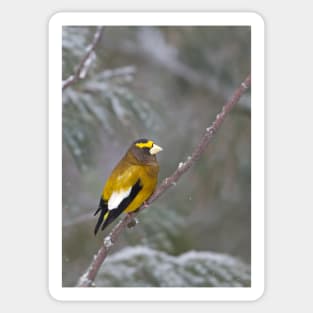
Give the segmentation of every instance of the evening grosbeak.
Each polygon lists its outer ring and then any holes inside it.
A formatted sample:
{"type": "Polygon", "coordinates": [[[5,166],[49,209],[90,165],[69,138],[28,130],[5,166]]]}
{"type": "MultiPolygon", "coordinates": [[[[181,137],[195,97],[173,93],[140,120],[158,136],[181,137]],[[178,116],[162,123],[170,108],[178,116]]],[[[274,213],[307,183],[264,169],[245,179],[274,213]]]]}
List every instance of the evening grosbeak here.
{"type": "Polygon", "coordinates": [[[113,170],[105,184],[101,196],[99,206],[94,215],[100,214],[94,230],[96,235],[101,225],[101,230],[104,230],[106,226],[112,222],[123,212],[129,213],[138,210],[143,203],[150,197],[156,188],[159,170],[159,166],[155,155],[163,149],[155,144],[152,140],[144,139],[139,139],[132,143],[129,149],[113,170]]]}

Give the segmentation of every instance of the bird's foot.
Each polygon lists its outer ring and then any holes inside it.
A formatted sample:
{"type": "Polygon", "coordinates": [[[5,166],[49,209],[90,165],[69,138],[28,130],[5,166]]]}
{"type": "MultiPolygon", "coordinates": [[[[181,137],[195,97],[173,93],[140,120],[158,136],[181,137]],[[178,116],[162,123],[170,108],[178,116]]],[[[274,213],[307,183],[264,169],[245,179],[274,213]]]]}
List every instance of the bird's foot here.
{"type": "Polygon", "coordinates": [[[132,218],[132,219],[127,225],[128,228],[132,228],[135,227],[138,223],[139,225],[139,220],[135,217],[136,218],[132,218]]]}
{"type": "Polygon", "coordinates": [[[150,206],[149,205],[147,202],[147,201],[144,201],[142,205],[142,206],[144,209],[150,206]]]}

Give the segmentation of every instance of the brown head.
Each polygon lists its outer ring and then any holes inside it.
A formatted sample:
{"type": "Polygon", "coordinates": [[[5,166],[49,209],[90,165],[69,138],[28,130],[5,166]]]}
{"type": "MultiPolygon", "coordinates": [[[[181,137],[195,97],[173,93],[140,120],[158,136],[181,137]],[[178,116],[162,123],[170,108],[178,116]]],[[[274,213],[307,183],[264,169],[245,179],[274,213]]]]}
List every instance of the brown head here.
{"type": "Polygon", "coordinates": [[[138,139],[132,144],[128,152],[129,154],[129,152],[135,157],[138,162],[143,163],[151,163],[156,162],[156,154],[163,150],[162,149],[162,148],[154,143],[152,140],[144,139],[138,139]]]}

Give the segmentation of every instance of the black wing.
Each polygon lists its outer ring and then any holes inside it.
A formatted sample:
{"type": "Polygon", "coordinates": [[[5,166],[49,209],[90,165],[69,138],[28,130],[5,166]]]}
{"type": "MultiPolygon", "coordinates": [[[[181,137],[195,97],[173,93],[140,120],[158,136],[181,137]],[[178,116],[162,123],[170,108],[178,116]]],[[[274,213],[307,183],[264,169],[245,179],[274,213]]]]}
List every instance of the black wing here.
{"type": "Polygon", "coordinates": [[[96,235],[102,223],[101,231],[102,230],[104,230],[107,225],[108,225],[116,219],[128,206],[134,198],[135,198],[142,188],[142,187],[141,183],[139,178],[134,186],[133,186],[129,195],[124,199],[121,202],[117,208],[110,210],[108,210],[108,202],[104,200],[101,198],[100,200],[99,207],[95,213],[94,215],[96,215],[100,212],[101,212],[94,231],[95,235],[96,235]]]}

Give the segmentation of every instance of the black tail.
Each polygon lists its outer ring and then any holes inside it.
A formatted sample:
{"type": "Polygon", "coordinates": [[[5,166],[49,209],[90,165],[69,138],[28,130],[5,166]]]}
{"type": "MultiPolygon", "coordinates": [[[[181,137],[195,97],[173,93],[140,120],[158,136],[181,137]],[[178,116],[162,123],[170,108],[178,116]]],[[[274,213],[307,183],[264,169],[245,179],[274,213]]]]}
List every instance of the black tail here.
{"type": "Polygon", "coordinates": [[[106,201],[101,198],[100,200],[99,207],[94,214],[95,217],[100,211],[100,215],[99,217],[96,225],[94,230],[94,234],[96,235],[101,225],[104,220],[105,215],[108,211],[108,208],[107,201],[106,201]]]}

